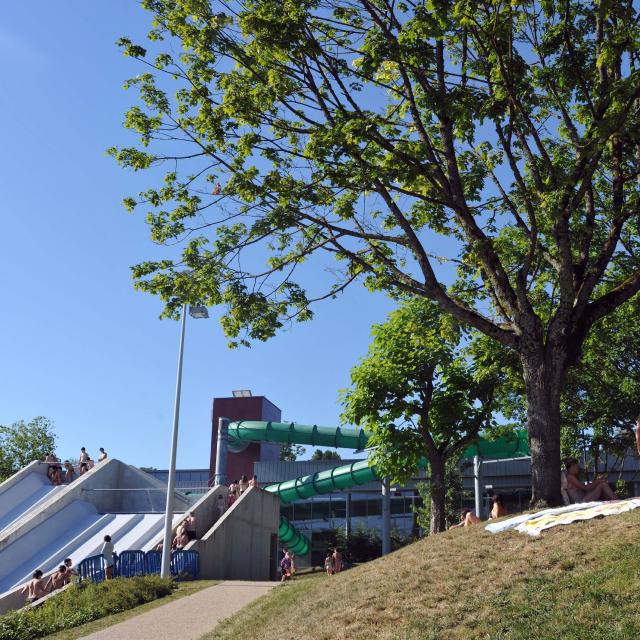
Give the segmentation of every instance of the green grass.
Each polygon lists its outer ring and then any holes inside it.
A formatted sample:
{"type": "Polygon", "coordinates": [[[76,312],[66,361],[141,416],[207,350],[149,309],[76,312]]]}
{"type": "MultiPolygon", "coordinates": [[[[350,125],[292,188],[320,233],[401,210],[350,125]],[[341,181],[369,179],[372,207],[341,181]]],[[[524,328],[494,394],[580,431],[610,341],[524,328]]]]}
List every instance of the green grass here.
{"type": "Polygon", "coordinates": [[[216,585],[220,581],[212,580],[197,580],[177,583],[173,592],[166,596],[119,613],[112,614],[82,625],[46,636],[44,640],[75,640],[119,623],[150,610],[195,593],[205,588],[216,585]]]}
{"type": "Polygon", "coordinates": [[[107,581],[97,585],[84,583],[72,586],[38,606],[0,616],[0,640],[31,640],[62,631],[64,639],[72,637],[71,629],[83,627],[88,623],[116,614],[126,612],[127,616],[139,611],[138,607],[146,603],[163,604],[176,588],[176,584],[170,579],[162,579],[157,575],[107,581]]]}
{"type": "Polygon", "coordinates": [[[491,536],[480,526],[448,532],[410,545],[386,557],[332,577],[319,574],[281,586],[224,622],[206,639],[211,640],[250,638],[254,640],[385,640],[460,640],[465,639],[504,640],[626,640],[640,637],[640,511],[550,529],[535,539],[513,531],[491,536]]]}

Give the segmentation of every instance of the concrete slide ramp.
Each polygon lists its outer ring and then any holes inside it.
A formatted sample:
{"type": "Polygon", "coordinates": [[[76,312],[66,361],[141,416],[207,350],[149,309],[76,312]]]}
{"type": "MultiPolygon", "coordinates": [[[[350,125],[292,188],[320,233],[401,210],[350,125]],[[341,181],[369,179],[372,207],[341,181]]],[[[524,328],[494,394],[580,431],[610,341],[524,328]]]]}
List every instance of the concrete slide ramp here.
{"type": "Polygon", "coordinates": [[[63,486],[53,486],[46,475],[48,465],[35,461],[0,485],[0,538],[4,529],[9,527],[28,512],[44,502],[48,497],[64,488],[63,486]]]}
{"type": "MultiPolygon", "coordinates": [[[[166,486],[147,474],[114,458],[98,465],[70,484],[53,488],[46,475],[47,465],[35,461],[0,485],[0,613],[15,605],[16,599],[13,592],[29,579],[36,568],[46,573],[54,569],[68,556],[77,564],[85,558],[98,553],[107,534],[112,537],[117,552],[132,549],[148,550],[153,547],[163,528],[166,486]]],[[[190,504],[185,497],[176,493],[174,526],[178,524],[190,504]]]]}

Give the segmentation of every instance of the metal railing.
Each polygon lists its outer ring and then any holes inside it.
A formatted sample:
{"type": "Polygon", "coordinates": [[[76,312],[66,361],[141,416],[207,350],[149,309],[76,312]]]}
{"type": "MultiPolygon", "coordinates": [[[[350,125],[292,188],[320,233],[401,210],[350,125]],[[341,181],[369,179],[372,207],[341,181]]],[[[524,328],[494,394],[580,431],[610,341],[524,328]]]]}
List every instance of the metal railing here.
{"type": "MultiPolygon", "coordinates": [[[[116,557],[113,572],[113,577],[127,577],[160,574],[161,564],[161,552],[157,551],[128,550],[122,552],[116,557]]],[[[199,559],[199,552],[192,550],[179,550],[172,551],[170,568],[172,577],[177,581],[190,580],[196,579],[200,572],[199,559]]],[[[82,561],[78,566],[79,581],[88,580],[94,583],[100,583],[106,579],[106,561],[102,555],[94,555],[82,561]]]]}

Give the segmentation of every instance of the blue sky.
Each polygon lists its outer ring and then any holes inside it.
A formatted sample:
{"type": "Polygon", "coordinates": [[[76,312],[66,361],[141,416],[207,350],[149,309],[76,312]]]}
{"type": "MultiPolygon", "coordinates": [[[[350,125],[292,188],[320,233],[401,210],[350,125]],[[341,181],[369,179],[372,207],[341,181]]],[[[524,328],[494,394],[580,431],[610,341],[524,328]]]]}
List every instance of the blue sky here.
{"type": "MultiPolygon", "coordinates": [[[[129,144],[132,139],[121,125],[125,109],[135,102],[135,94],[122,91],[123,80],[141,71],[134,61],[123,58],[113,43],[123,34],[140,41],[147,30],[149,17],[134,0],[67,0],[55,4],[41,0],[34,3],[9,3],[4,6],[0,34],[0,61],[3,71],[3,90],[0,94],[3,127],[0,160],[0,213],[3,222],[0,237],[0,350],[4,370],[0,387],[0,425],[42,414],[55,421],[61,457],[76,456],[81,445],[94,454],[101,445],[113,456],[137,465],[167,467],[178,344],[178,323],[159,319],[161,301],[133,290],[129,266],[155,254],[142,213],[131,216],[120,205],[122,198],[146,186],[148,178],[121,171],[103,151],[111,145],[129,144]]],[[[348,384],[350,367],[367,351],[371,323],[382,321],[393,303],[356,287],[337,300],[317,306],[315,320],[282,333],[268,343],[230,352],[216,318],[189,322],[186,342],[178,464],[182,467],[208,467],[212,397],[229,395],[233,389],[247,388],[280,406],[286,419],[330,425],[338,423],[338,390],[348,384]]]]}

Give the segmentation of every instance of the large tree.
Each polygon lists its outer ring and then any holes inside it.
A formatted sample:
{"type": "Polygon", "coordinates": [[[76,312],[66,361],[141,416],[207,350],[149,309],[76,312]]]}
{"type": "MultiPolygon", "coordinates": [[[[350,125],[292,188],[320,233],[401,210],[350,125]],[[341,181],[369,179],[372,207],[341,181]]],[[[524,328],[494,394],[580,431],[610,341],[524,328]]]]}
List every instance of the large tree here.
{"type": "Polygon", "coordinates": [[[128,111],[124,125],[140,134],[140,145],[110,149],[124,167],[152,170],[153,187],[124,201],[128,208],[147,207],[153,241],[164,245],[182,244],[182,255],[141,263],[132,270],[139,288],[162,296],[170,316],[186,301],[228,305],[223,327],[235,339],[266,339],[290,319],[309,320],[311,302],[334,296],[359,279],[374,290],[429,298],[458,320],[514,350],[521,363],[527,397],[534,501],[560,502],[560,395],[568,370],[578,362],[583,342],[594,324],[633,297],[640,288],[637,229],[640,164],[638,10],[629,0],[552,0],[505,2],[474,0],[142,0],[154,17],[148,49],[123,37],[122,49],[147,67],[126,86],[139,88],[141,103],[128,111]],[[322,255],[335,259],[334,268],[322,270],[322,255]],[[163,184],[157,176],[161,164],[167,165],[163,184]]]}
{"type": "Polygon", "coordinates": [[[420,459],[427,458],[430,495],[430,533],[446,530],[447,465],[458,462],[464,449],[476,439],[482,429],[486,434],[493,425],[494,392],[500,381],[499,375],[477,369],[465,346],[466,337],[461,329],[439,310],[438,305],[422,298],[404,300],[400,308],[390,313],[385,323],[373,326],[373,340],[367,355],[351,372],[351,387],[342,393],[344,421],[363,425],[374,433],[368,442],[372,449],[370,459],[380,474],[402,484],[416,476],[420,459]]]}

